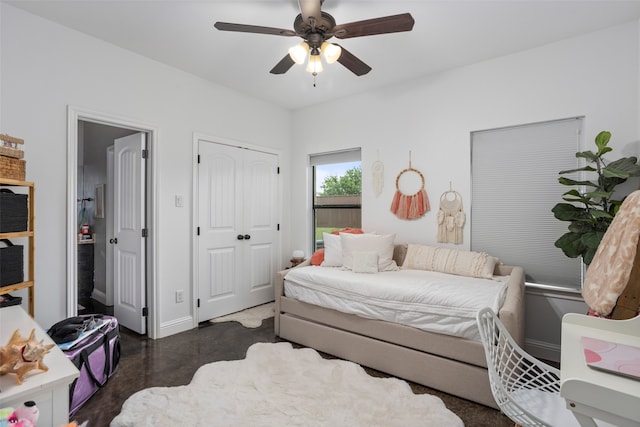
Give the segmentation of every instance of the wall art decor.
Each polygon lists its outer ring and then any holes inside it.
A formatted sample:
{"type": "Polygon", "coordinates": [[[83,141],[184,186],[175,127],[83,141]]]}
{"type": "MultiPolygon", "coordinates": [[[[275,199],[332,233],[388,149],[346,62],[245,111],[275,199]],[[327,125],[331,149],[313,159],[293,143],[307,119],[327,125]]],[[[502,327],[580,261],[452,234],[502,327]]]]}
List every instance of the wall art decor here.
{"type": "Polygon", "coordinates": [[[396,178],[396,191],[390,209],[398,218],[405,220],[412,220],[420,218],[430,210],[429,200],[425,188],[425,180],[423,174],[418,170],[413,168],[411,164],[411,154],[410,152],[409,167],[401,171],[396,178]],[[406,174],[418,174],[421,183],[420,188],[415,194],[406,194],[401,191],[399,183],[401,177],[406,174]]]}
{"type": "Polygon", "coordinates": [[[461,244],[463,239],[463,229],[465,222],[465,215],[463,208],[462,198],[458,191],[452,190],[450,182],[450,189],[441,195],[437,221],[438,225],[437,241],[441,243],[448,243],[461,244]]]}
{"type": "Polygon", "coordinates": [[[379,151],[377,154],[377,160],[372,163],[372,178],[374,193],[377,198],[382,192],[384,185],[384,166],[383,162],[379,160],[379,151]]]}

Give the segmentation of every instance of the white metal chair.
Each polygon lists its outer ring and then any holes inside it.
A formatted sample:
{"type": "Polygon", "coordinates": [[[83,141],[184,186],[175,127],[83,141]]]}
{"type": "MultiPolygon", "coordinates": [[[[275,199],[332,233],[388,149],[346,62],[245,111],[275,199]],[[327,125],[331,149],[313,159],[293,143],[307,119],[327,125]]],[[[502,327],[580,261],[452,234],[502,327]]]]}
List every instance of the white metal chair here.
{"type": "Polygon", "coordinates": [[[557,427],[580,426],[575,417],[566,407],[566,402],[560,395],[560,374],[559,370],[538,360],[527,353],[514,341],[495,313],[489,308],[484,308],[477,314],[477,321],[486,357],[491,388],[493,396],[503,413],[518,425],[525,427],[534,426],[548,426],[557,427]]]}

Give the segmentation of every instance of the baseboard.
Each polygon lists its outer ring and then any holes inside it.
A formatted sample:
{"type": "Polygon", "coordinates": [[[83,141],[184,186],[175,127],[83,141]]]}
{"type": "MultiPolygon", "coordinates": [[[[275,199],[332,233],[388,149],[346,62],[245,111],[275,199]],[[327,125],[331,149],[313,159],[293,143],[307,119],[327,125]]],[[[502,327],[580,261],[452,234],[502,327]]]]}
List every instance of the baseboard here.
{"type": "Polygon", "coordinates": [[[194,320],[192,316],[188,316],[176,319],[169,322],[162,323],[158,332],[158,334],[155,338],[161,338],[176,334],[182,332],[190,330],[194,328],[194,320]]]}
{"type": "Polygon", "coordinates": [[[560,363],[561,350],[559,345],[554,344],[530,339],[525,339],[525,349],[528,353],[537,358],[551,361],[560,363]]]}
{"type": "Polygon", "coordinates": [[[91,298],[102,304],[106,306],[108,305],[106,301],[106,295],[105,293],[94,288],[92,292],[91,298]]]}

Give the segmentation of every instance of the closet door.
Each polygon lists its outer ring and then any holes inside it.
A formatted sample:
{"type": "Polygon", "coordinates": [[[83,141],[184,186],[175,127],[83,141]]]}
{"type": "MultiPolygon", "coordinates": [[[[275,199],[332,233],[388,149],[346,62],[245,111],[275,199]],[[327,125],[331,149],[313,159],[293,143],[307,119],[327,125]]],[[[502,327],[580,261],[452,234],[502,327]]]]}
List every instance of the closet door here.
{"type": "Polygon", "coordinates": [[[198,322],[238,311],[273,300],[273,286],[277,263],[278,246],[277,241],[277,155],[244,149],[200,140],[199,144],[198,187],[198,224],[200,232],[198,239],[197,270],[199,307],[198,322]]]}

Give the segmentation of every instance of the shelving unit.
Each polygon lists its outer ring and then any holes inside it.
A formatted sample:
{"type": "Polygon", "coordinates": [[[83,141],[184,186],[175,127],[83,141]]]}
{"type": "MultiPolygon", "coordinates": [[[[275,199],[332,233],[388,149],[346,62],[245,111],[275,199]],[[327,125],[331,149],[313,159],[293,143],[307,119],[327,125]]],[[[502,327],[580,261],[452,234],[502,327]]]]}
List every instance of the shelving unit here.
{"type": "Polygon", "coordinates": [[[34,286],[35,268],[35,260],[34,256],[35,250],[35,239],[34,224],[35,212],[34,208],[35,204],[35,187],[33,182],[29,182],[3,178],[0,178],[0,187],[26,187],[28,190],[28,229],[24,231],[5,233],[0,233],[0,239],[6,239],[27,238],[27,251],[26,249],[28,263],[27,268],[27,280],[22,282],[4,286],[0,286],[0,295],[6,294],[23,289],[28,289],[28,313],[33,318],[35,314],[35,290],[34,286]]]}

